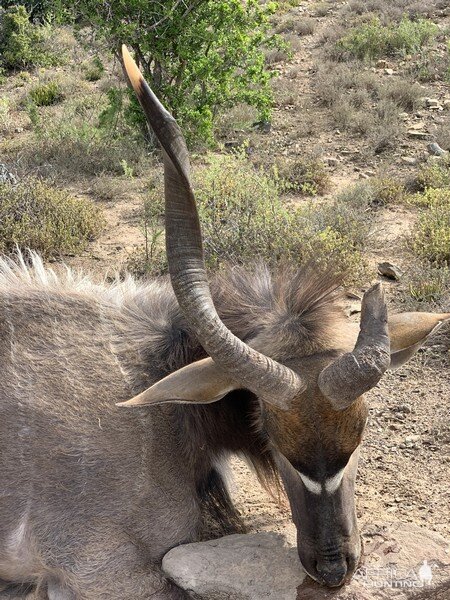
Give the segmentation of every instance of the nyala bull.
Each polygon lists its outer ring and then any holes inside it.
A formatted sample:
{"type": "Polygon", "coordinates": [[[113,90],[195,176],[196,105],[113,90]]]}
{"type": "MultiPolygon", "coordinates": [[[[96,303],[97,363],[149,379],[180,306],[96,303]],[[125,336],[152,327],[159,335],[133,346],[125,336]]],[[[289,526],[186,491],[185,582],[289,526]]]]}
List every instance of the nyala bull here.
{"type": "Polygon", "coordinates": [[[14,584],[31,585],[34,596],[58,600],[175,600],[189,597],[161,575],[160,560],[172,546],[198,539],[205,516],[213,514],[227,532],[232,530],[237,518],[218,466],[232,453],[241,453],[252,463],[263,483],[280,477],[288,496],[298,534],[298,555],[303,566],[312,578],[328,586],[338,586],[355,571],[361,551],[355,514],[354,491],[358,454],[369,410],[362,395],[376,385],[387,369],[401,366],[450,314],[408,313],[388,317],[382,291],[377,284],[364,295],[360,326],[355,328],[342,314],[338,279],[308,268],[271,273],[261,264],[251,272],[236,267],[208,282],[203,261],[201,234],[190,178],[187,150],[180,130],[147,86],[126,49],[123,60],[129,78],[164,152],[167,250],[171,281],[161,279],[142,285],[130,280],[102,286],[70,273],[58,277],[34,254],[26,265],[22,257],[0,261],[0,464],[0,577],[4,588],[14,584]]]}

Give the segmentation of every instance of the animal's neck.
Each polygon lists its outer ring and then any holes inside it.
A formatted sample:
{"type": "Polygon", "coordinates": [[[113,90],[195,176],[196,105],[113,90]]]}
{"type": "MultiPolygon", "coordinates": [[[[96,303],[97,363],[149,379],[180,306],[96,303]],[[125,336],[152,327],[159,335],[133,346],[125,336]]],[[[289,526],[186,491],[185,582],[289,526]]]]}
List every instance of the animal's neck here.
{"type": "Polygon", "coordinates": [[[222,400],[213,404],[203,405],[173,405],[174,429],[177,433],[181,451],[195,482],[202,504],[213,510],[213,517],[222,528],[222,532],[236,531],[240,525],[223,481],[219,465],[228,454],[237,453],[245,456],[253,465],[262,483],[268,487],[277,477],[275,465],[267,438],[259,419],[260,407],[256,398],[245,392],[240,391],[230,394],[222,400]]]}

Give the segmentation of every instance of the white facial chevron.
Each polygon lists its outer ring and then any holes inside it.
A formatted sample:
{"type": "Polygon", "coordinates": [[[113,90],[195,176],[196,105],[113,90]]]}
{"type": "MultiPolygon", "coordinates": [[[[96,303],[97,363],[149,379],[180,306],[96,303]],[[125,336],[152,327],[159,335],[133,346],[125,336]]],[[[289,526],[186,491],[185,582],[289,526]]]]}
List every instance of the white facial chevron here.
{"type": "Polygon", "coordinates": [[[301,479],[305,486],[311,493],[319,495],[322,491],[322,487],[320,483],[315,481],[298,471],[297,471],[301,479]]]}
{"type": "MultiPolygon", "coordinates": [[[[325,491],[330,494],[334,493],[338,490],[340,486],[346,469],[348,465],[352,459],[350,458],[349,462],[344,468],[339,471],[333,476],[329,478],[322,482],[314,480],[309,477],[298,471],[297,472],[306,488],[313,494],[319,495],[325,491]]],[[[359,449],[357,447],[356,453],[359,449]]]]}
{"type": "Polygon", "coordinates": [[[342,481],[343,476],[345,471],[345,467],[342,469],[332,477],[326,479],[324,483],[325,489],[328,493],[332,493],[336,491],[339,487],[342,481]]]}

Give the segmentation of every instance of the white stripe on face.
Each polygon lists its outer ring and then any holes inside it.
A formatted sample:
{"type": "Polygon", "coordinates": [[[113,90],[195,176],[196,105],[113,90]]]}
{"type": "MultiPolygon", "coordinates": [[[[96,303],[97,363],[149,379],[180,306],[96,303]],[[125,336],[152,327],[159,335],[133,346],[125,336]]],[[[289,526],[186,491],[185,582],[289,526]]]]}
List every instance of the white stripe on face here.
{"type": "Polygon", "coordinates": [[[357,456],[359,452],[359,445],[350,458],[350,459],[346,466],[331,477],[326,479],[323,483],[310,478],[299,471],[297,471],[303,483],[308,490],[309,491],[314,494],[319,495],[325,490],[327,493],[331,494],[337,491],[341,485],[344,474],[353,457],[357,456]]]}
{"type": "Polygon", "coordinates": [[[345,470],[345,467],[342,469],[332,477],[329,478],[325,480],[324,487],[325,485],[325,490],[329,493],[334,493],[339,488],[342,481],[345,470]]]}
{"type": "Polygon", "coordinates": [[[302,481],[307,489],[312,493],[317,495],[321,494],[322,488],[321,484],[320,483],[315,481],[298,471],[297,471],[302,481]]]}

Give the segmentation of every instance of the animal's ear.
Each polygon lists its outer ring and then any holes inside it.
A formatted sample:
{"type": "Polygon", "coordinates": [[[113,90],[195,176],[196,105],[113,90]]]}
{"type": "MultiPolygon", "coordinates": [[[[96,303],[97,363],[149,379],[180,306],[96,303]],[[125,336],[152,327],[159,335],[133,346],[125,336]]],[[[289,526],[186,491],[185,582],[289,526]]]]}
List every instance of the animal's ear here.
{"type": "Polygon", "coordinates": [[[165,377],[143,392],[128,401],[119,403],[116,405],[128,407],[147,405],[154,405],[168,403],[181,403],[206,404],[218,401],[231,391],[240,387],[234,382],[215,364],[211,358],[207,358],[188,365],[165,377]]]}
{"type": "Polygon", "coordinates": [[[450,313],[437,314],[433,313],[417,312],[408,312],[390,316],[388,322],[390,339],[391,357],[391,363],[389,369],[393,370],[405,364],[424,343],[433,334],[440,328],[442,324],[450,319],[450,313]]]}

